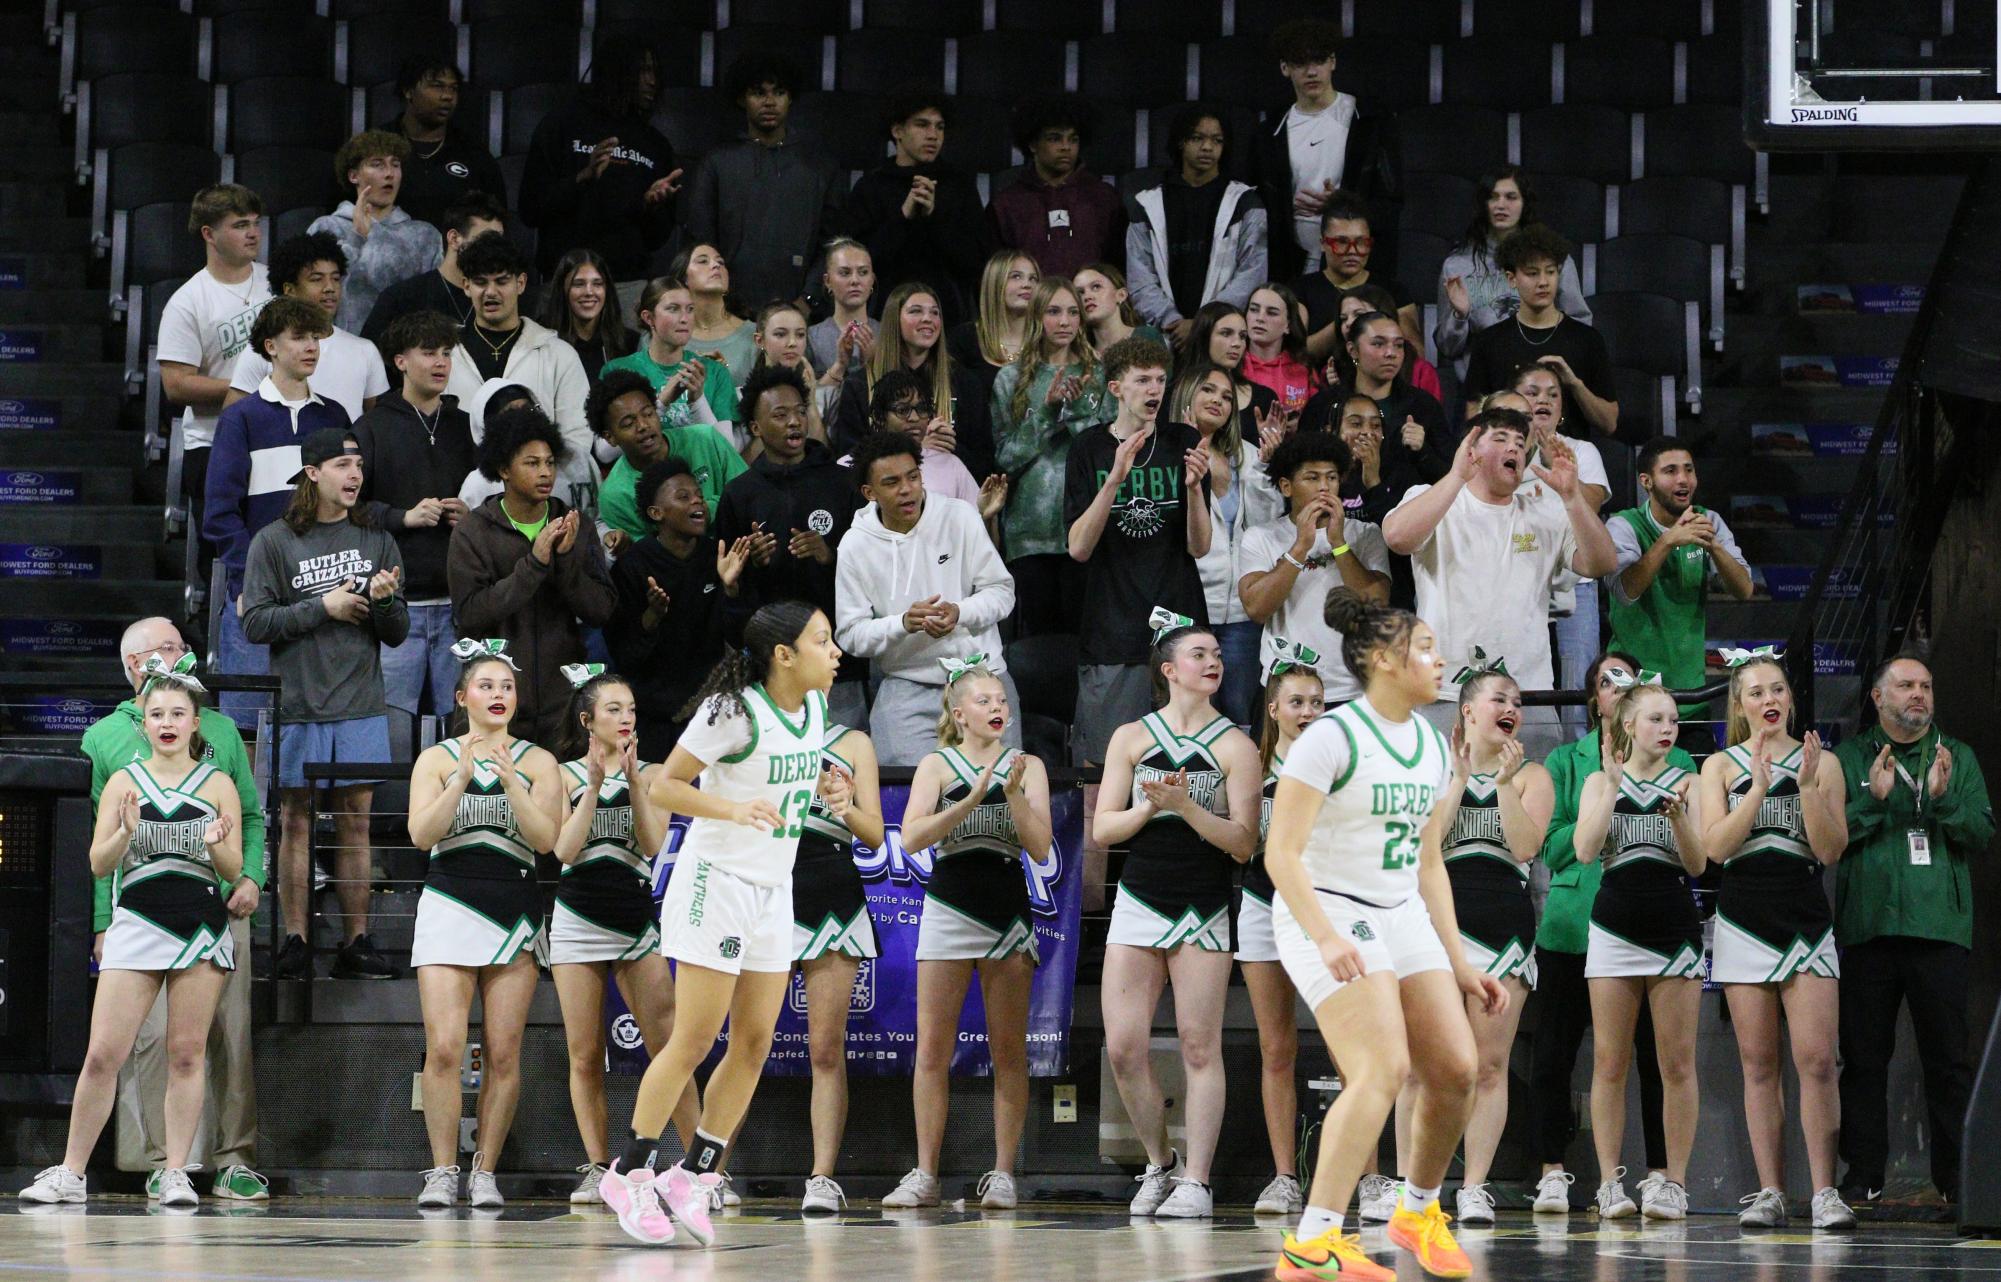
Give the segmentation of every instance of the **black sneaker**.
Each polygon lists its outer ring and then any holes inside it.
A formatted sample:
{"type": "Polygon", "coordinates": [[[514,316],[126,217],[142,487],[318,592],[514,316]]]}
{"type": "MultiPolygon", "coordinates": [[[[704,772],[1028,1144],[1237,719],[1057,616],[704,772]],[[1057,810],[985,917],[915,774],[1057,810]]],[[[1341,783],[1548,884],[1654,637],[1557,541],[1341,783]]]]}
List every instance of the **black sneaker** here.
{"type": "Polygon", "coordinates": [[[376,951],[369,936],[363,933],[338,950],[331,974],[333,978],[345,979],[383,980],[398,978],[400,972],[376,951]]]}
{"type": "Polygon", "coordinates": [[[1876,1203],[1883,1196],[1884,1188],[1880,1185],[1870,1185],[1852,1178],[1847,1182],[1842,1184],[1838,1190],[1842,1199],[1852,1207],[1876,1203]]]}
{"type": "Polygon", "coordinates": [[[312,966],[306,942],[300,935],[288,935],[280,947],[273,965],[274,976],[279,979],[298,980],[312,978],[312,966]]]}

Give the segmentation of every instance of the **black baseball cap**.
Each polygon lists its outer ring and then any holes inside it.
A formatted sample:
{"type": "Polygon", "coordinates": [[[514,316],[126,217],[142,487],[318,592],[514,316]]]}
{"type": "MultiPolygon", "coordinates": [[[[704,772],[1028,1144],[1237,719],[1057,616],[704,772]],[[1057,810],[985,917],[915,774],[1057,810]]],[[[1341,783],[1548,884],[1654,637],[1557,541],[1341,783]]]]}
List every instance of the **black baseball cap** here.
{"type": "Polygon", "coordinates": [[[306,479],[305,468],[318,466],[333,458],[345,455],[362,455],[350,428],[322,428],[311,433],[300,443],[301,469],[290,478],[288,483],[295,484],[306,479]]]}

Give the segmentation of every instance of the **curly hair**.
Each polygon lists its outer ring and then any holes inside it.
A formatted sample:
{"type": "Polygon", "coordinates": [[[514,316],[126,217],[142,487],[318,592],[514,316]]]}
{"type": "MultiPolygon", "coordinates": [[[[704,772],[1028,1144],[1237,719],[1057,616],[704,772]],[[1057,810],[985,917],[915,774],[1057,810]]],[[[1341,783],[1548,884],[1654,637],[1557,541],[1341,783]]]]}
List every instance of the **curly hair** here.
{"type": "Polygon", "coordinates": [[[1501,243],[1495,253],[1495,264],[1503,273],[1513,273],[1544,261],[1560,268],[1573,254],[1575,248],[1563,236],[1540,222],[1521,226],[1501,243]]]}
{"type": "Polygon", "coordinates": [[[331,232],[307,232],[290,237],[274,246],[269,256],[269,280],[275,283],[279,293],[296,283],[300,274],[313,264],[324,261],[334,263],[344,277],[349,267],[347,255],[337,239],[331,232]]]}
{"type": "Polygon", "coordinates": [[[851,471],[856,485],[870,484],[870,470],[874,463],[883,459],[906,455],[921,463],[921,448],[913,437],[901,431],[884,430],[868,433],[857,442],[851,453],[851,471]]]}
{"type": "Polygon", "coordinates": [[[680,719],[691,721],[706,703],[709,707],[706,724],[714,725],[720,717],[749,715],[742,692],[767,680],[777,646],[794,646],[820,609],[806,602],[788,599],[763,606],[745,623],[743,648],[725,651],[701,686],[680,712],[680,719]]]}
{"type": "Polygon", "coordinates": [[[540,442],[549,446],[556,464],[560,465],[569,453],[560,431],[543,411],[530,406],[511,406],[488,418],[479,448],[478,460],[480,473],[490,480],[499,481],[518,453],[529,444],[540,442]]]}
{"type": "Polygon", "coordinates": [[[585,407],[586,420],[594,434],[600,437],[607,437],[609,433],[608,421],[612,405],[624,396],[637,392],[645,394],[649,401],[655,396],[651,379],[635,370],[615,369],[606,374],[588,394],[585,407]]]}
{"type": "MultiPolygon", "coordinates": [[[[1266,474],[1274,485],[1280,480],[1290,480],[1299,469],[1310,463],[1332,464],[1340,475],[1345,476],[1353,464],[1352,450],[1334,431],[1307,431],[1293,433],[1280,444],[1266,464],[1266,474]]],[[[1290,501],[1286,500],[1286,512],[1290,512],[1290,501]]]]}

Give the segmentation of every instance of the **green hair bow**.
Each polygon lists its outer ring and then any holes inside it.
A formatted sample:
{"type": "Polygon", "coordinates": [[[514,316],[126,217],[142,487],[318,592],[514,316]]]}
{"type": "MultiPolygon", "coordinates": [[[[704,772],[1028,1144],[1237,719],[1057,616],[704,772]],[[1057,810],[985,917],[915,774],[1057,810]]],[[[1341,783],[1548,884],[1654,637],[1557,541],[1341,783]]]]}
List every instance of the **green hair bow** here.
{"type": "Polygon", "coordinates": [[[142,699],[158,685],[164,684],[174,686],[197,694],[206,693],[206,687],[193,675],[197,662],[197,656],[191,651],[182,654],[178,660],[171,665],[158,653],[149,656],[142,667],[145,678],[139,695],[142,699]]]}
{"type": "Polygon", "coordinates": [[[972,653],[959,660],[949,657],[941,658],[939,662],[946,675],[948,685],[969,674],[985,669],[989,657],[983,653],[972,653]]]}
{"type": "Polygon", "coordinates": [[[450,652],[464,663],[490,658],[502,661],[518,673],[520,668],[506,652],[508,641],[499,638],[482,640],[467,638],[456,641],[450,652]]]}
{"type": "Polygon", "coordinates": [[[1155,606],[1148,617],[1149,626],[1153,629],[1152,638],[1153,643],[1157,644],[1166,633],[1183,628],[1195,627],[1195,621],[1191,618],[1171,611],[1163,607],[1155,606]]]}
{"type": "Polygon", "coordinates": [[[1461,684],[1478,677],[1488,674],[1510,675],[1505,665],[1505,657],[1497,656],[1489,660],[1481,647],[1475,646],[1472,650],[1470,661],[1453,678],[1453,684],[1461,684]]]}
{"type": "Polygon", "coordinates": [[[606,665],[602,663],[563,664],[559,669],[561,675],[569,681],[574,688],[580,688],[592,680],[605,674],[608,670],[606,665]]]}
{"type": "Polygon", "coordinates": [[[1772,643],[1750,649],[1720,647],[1718,651],[1726,666],[1734,669],[1755,661],[1768,661],[1777,662],[1784,657],[1784,651],[1772,643]]]}
{"type": "Polygon", "coordinates": [[[1619,669],[1608,669],[1603,676],[1614,685],[1622,689],[1630,689],[1636,686],[1663,686],[1662,674],[1658,671],[1643,669],[1636,676],[1630,675],[1619,669]]]}
{"type": "Polygon", "coordinates": [[[1315,671],[1321,657],[1317,651],[1303,644],[1290,641],[1273,635],[1271,645],[1275,657],[1271,670],[1271,677],[1275,679],[1293,670],[1315,671]]]}

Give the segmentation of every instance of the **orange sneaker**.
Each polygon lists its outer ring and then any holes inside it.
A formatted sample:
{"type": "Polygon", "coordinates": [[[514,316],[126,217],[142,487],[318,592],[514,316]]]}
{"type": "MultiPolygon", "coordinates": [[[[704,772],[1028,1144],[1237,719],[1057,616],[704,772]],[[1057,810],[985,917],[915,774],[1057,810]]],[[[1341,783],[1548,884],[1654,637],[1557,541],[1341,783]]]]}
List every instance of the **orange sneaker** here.
{"type": "Polygon", "coordinates": [[[1398,1207],[1387,1226],[1388,1236],[1393,1244],[1415,1254],[1421,1266],[1434,1277],[1453,1279],[1467,1278],[1472,1272],[1470,1259],[1457,1244],[1449,1229],[1450,1216],[1445,1213],[1437,1200],[1433,1200],[1421,1215],[1398,1207]]]}
{"type": "Polygon", "coordinates": [[[1371,1260],[1363,1251],[1358,1237],[1335,1228],[1302,1243],[1291,1233],[1285,1234],[1274,1276],[1279,1282],[1395,1282],[1395,1272],[1371,1260]]]}

